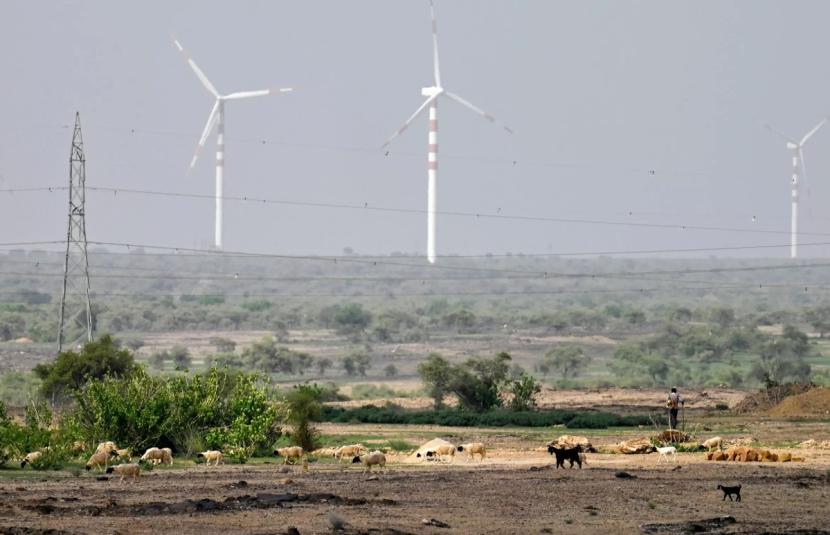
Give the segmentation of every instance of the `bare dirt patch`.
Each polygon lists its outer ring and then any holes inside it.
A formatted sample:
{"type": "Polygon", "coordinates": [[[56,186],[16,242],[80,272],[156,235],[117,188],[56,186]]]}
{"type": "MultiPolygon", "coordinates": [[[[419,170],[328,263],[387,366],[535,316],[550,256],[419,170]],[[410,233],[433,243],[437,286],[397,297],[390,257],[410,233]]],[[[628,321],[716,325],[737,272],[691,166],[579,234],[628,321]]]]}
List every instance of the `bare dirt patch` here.
{"type": "Polygon", "coordinates": [[[797,530],[819,532],[827,527],[826,498],[830,485],[824,470],[813,466],[778,466],[743,463],[686,462],[690,456],[682,455],[678,466],[656,465],[656,456],[591,456],[585,469],[553,469],[543,454],[531,454],[524,463],[511,465],[500,460],[481,464],[458,461],[451,465],[394,465],[390,471],[370,477],[355,469],[342,470],[314,465],[310,474],[283,474],[277,465],[223,467],[154,471],[133,484],[85,477],[44,480],[42,475],[0,483],[0,525],[3,529],[56,530],[73,533],[228,533],[285,533],[293,526],[301,533],[331,533],[330,513],[348,523],[345,533],[644,533],[686,533],[690,525],[729,515],[736,521],[708,527],[707,533],[793,533],[797,530]],[[742,503],[723,501],[717,484],[743,484],[742,503]],[[634,477],[623,479],[615,475],[622,470],[634,477]],[[439,523],[423,524],[424,520],[434,519],[439,523]]]}

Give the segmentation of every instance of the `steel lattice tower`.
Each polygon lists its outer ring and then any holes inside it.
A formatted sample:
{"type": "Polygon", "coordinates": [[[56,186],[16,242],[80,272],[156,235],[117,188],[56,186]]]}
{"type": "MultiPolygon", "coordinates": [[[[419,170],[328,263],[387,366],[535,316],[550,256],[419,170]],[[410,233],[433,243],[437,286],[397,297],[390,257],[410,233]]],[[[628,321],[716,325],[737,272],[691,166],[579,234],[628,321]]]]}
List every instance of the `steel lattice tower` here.
{"type": "Polygon", "coordinates": [[[92,340],[94,327],[92,318],[85,221],[85,159],[80,120],[80,114],[76,112],[70,159],[69,200],[68,227],[62,292],[61,296],[58,339],[58,352],[62,351],[65,343],[73,345],[85,337],[87,342],[92,340]]]}

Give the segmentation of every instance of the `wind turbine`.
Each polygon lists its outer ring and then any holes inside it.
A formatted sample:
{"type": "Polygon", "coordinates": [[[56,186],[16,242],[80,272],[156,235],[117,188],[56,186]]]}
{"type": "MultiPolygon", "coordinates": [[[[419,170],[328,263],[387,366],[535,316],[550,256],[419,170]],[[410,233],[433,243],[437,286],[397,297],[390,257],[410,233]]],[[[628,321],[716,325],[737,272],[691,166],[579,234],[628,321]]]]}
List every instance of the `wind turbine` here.
{"type": "Polygon", "coordinates": [[[459,96],[444,89],[441,82],[437,36],[437,23],[435,14],[434,1],[430,0],[430,8],[432,21],[433,60],[434,66],[434,86],[422,88],[421,94],[427,98],[422,104],[393,135],[388,138],[383,147],[387,147],[393,140],[404,132],[414,120],[418,117],[429,107],[428,153],[427,232],[427,258],[430,263],[434,263],[436,259],[436,190],[438,163],[438,137],[437,104],[439,97],[445,96],[478,114],[488,121],[499,125],[510,134],[514,133],[511,129],[497,121],[494,116],[486,112],[459,96]]]}
{"type": "Polygon", "coordinates": [[[190,164],[189,170],[193,169],[209,136],[215,125],[217,130],[217,140],[215,190],[215,240],[214,244],[217,249],[223,249],[223,175],[225,159],[224,154],[224,141],[225,101],[292,92],[293,88],[281,88],[236,92],[223,95],[219,93],[213,85],[183,47],[178,40],[174,39],[174,44],[208,92],[216,99],[190,164]]]}
{"type": "Polygon", "coordinates": [[[792,152],[792,164],[793,168],[791,182],[791,243],[790,254],[791,258],[797,258],[797,234],[798,192],[800,180],[806,177],[806,168],[804,164],[803,148],[807,141],[829,120],[825,117],[805,135],[799,142],[777,130],[767,123],[763,123],[763,126],[786,141],[786,148],[792,152]]]}

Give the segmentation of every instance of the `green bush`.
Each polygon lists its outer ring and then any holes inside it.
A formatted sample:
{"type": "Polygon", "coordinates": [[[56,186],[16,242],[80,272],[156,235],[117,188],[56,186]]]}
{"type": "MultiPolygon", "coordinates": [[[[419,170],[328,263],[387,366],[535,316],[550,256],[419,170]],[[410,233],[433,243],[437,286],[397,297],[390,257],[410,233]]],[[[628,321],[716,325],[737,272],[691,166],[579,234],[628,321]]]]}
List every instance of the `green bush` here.
{"type": "Polygon", "coordinates": [[[546,427],[556,425],[564,425],[569,428],[600,429],[610,427],[620,427],[646,425],[650,423],[647,416],[620,416],[615,414],[595,412],[581,412],[557,410],[547,411],[513,411],[501,409],[481,413],[455,409],[448,409],[436,411],[410,411],[391,404],[383,407],[367,406],[354,409],[346,409],[338,407],[323,407],[321,420],[342,423],[357,422],[361,423],[386,424],[434,425],[476,427],[503,427],[508,426],[531,427],[546,427]]]}
{"type": "Polygon", "coordinates": [[[197,442],[194,437],[205,437],[208,446],[228,450],[229,457],[248,458],[256,448],[267,447],[279,434],[276,409],[267,400],[266,390],[259,376],[224,370],[212,369],[206,373],[189,376],[162,377],[150,376],[143,368],[126,378],[109,378],[88,383],[76,396],[76,408],[64,419],[74,425],[86,442],[94,443],[111,439],[121,446],[140,451],[152,446],[169,447],[181,452],[192,451],[197,442]]]}
{"type": "Polygon", "coordinates": [[[69,395],[92,379],[101,379],[108,376],[121,377],[127,376],[134,371],[136,367],[133,356],[129,350],[120,348],[115,340],[109,335],[103,335],[98,340],[86,343],[79,353],[68,351],[59,354],[57,358],[50,364],[40,364],[33,369],[35,373],[43,382],[40,390],[46,399],[60,399],[69,395]]]}

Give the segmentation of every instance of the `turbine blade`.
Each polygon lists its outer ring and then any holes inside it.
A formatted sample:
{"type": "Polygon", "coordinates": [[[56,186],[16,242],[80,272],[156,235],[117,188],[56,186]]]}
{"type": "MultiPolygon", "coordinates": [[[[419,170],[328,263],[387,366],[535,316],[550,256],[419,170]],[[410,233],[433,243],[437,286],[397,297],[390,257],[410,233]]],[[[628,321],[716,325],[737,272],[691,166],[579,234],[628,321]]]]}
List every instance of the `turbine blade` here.
{"type": "Polygon", "coordinates": [[[205,75],[193,60],[188,53],[183,47],[178,40],[174,39],[174,43],[186,61],[190,66],[204,86],[214,97],[218,98],[221,96],[205,75]]]}
{"type": "Polygon", "coordinates": [[[247,98],[275,94],[287,93],[294,90],[291,88],[277,88],[273,89],[238,92],[232,93],[223,97],[226,100],[230,100],[247,98]]]}
{"type": "Polygon", "coordinates": [[[446,96],[452,99],[480,115],[485,119],[490,122],[498,125],[508,132],[512,134],[513,130],[503,123],[498,120],[492,115],[479,108],[457,95],[447,91],[445,91],[446,96]]]}
{"type": "Polygon", "coordinates": [[[801,141],[800,145],[804,145],[819,129],[823,127],[828,120],[826,116],[809,132],[805,135],[801,141]]]}
{"type": "Polygon", "coordinates": [[[426,109],[429,104],[435,100],[440,93],[436,93],[427,99],[407,120],[395,133],[390,136],[382,146],[384,148],[390,144],[392,140],[401,135],[416,118],[426,109]]]}
{"type": "Polygon", "coordinates": [[[219,100],[217,100],[213,107],[206,124],[190,164],[190,169],[193,169],[198,158],[199,157],[207,139],[216,121],[219,104],[219,100]]]}
{"type": "Polygon", "coordinates": [[[440,70],[437,32],[437,20],[435,12],[434,0],[430,0],[430,7],[432,23],[433,54],[434,66],[434,78],[435,86],[441,88],[440,70]]]}
{"type": "Polygon", "coordinates": [[[789,143],[797,144],[797,142],[785,134],[771,126],[771,125],[765,122],[760,122],[761,126],[762,126],[771,132],[777,135],[786,141],[791,142],[789,143]]]}

